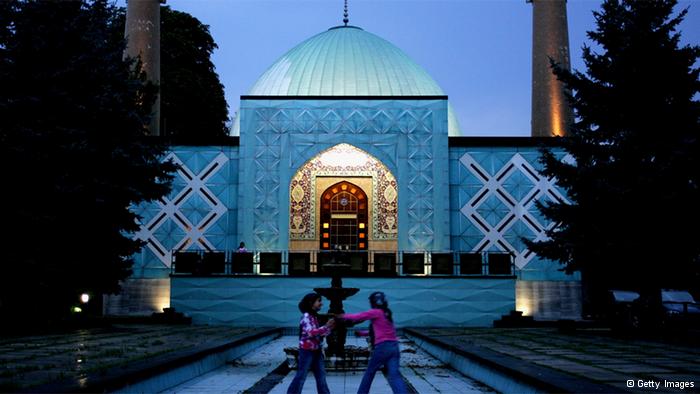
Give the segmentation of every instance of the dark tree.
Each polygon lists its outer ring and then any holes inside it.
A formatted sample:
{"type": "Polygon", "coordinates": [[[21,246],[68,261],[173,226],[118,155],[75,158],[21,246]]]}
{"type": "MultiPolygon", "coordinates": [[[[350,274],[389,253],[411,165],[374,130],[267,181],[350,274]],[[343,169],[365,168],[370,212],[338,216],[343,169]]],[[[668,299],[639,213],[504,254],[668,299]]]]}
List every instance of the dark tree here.
{"type": "Polygon", "coordinates": [[[697,225],[700,221],[700,141],[700,106],[695,99],[700,87],[696,62],[700,53],[699,46],[680,46],[678,28],[686,13],[686,9],[674,14],[675,0],[642,1],[630,0],[606,0],[595,14],[597,29],[587,34],[598,46],[598,51],[584,45],[583,58],[587,69],[585,73],[568,71],[555,67],[555,72],[571,92],[570,101],[577,119],[561,142],[572,160],[564,160],[547,151],[543,156],[544,174],[557,179],[558,184],[568,191],[571,204],[553,203],[541,207],[544,216],[560,225],[547,233],[551,240],[536,243],[528,242],[528,246],[541,257],[559,261],[567,272],[581,271],[584,288],[590,297],[612,287],[633,289],[652,293],[663,287],[689,288],[698,284],[699,231],[697,225]]]}
{"type": "MultiPolygon", "coordinates": [[[[228,117],[228,106],[225,100],[224,87],[221,83],[210,58],[217,46],[209,31],[209,27],[189,14],[171,9],[169,6],[161,6],[161,78],[160,82],[161,102],[161,135],[168,137],[184,137],[188,139],[216,136],[226,136],[229,132],[227,125],[228,117]]],[[[115,27],[115,31],[123,34],[126,11],[122,7],[119,22],[115,27]]]]}
{"type": "Polygon", "coordinates": [[[220,81],[210,57],[217,46],[209,32],[209,27],[187,13],[174,10],[167,6],[161,6],[161,128],[164,135],[169,136],[203,137],[208,136],[224,136],[229,134],[226,125],[228,117],[228,108],[224,94],[224,88],[220,81]]]}
{"type": "Polygon", "coordinates": [[[0,162],[3,169],[4,225],[2,268],[0,283],[0,306],[3,316],[58,318],[65,314],[84,291],[95,294],[119,292],[119,281],[130,275],[131,257],[143,245],[131,237],[138,228],[135,215],[126,207],[159,198],[169,192],[173,164],[161,161],[166,147],[145,136],[145,127],[156,90],[135,72],[134,61],[122,58],[125,45],[123,33],[114,29],[119,13],[105,0],[83,1],[14,1],[3,1],[0,34],[0,162]]]}

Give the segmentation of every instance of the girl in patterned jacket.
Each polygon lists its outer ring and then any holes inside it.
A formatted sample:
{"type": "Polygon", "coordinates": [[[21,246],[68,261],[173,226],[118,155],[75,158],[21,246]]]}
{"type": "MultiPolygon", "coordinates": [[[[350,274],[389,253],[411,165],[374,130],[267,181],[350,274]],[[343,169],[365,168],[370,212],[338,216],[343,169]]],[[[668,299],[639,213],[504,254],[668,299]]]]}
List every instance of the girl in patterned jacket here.
{"type": "Polygon", "coordinates": [[[318,318],[318,312],[322,306],[321,296],[316,293],[309,293],[303,297],[299,304],[299,309],[303,314],[300,324],[299,347],[299,353],[296,374],[287,391],[288,394],[294,394],[301,393],[304,384],[309,370],[313,371],[316,382],[317,390],[318,394],[328,394],[330,393],[326,380],[326,375],[322,350],[323,337],[328,336],[331,332],[334,325],[334,320],[330,319],[326,325],[319,327],[318,318]]]}

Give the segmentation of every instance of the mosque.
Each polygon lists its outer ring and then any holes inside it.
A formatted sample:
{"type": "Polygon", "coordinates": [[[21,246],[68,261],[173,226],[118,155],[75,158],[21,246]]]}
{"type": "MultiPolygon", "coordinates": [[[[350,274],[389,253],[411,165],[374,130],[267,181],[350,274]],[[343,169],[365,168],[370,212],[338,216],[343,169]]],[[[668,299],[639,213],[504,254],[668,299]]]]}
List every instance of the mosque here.
{"type": "MultiPolygon", "coordinates": [[[[324,266],[339,259],[350,266],[342,284],[361,290],[345,302],[345,310],[365,309],[369,292],[381,290],[387,294],[399,326],[487,326],[515,309],[538,319],[578,319],[581,315],[581,278],[561,272],[558,264],[541,259],[525,247],[522,239],[543,239],[545,230],[554,225],[543,218],[535,206],[535,201],[568,201],[565,193],[539,172],[539,148],[545,144],[557,151],[555,136],[562,135],[571,115],[564,103],[563,90],[548,69],[548,56],[569,65],[566,0],[533,0],[533,66],[532,137],[476,137],[463,135],[447,96],[430,75],[394,45],[362,28],[345,23],[314,35],[279,57],[242,98],[232,137],[214,144],[171,145],[167,158],[179,164],[170,196],[132,208],[141,216],[140,231],[134,236],[146,242],[120,295],[105,297],[104,308],[106,314],[149,314],[169,306],[192,317],[195,324],[294,327],[298,322],[297,301],[314,287],[328,287],[330,280],[324,266]],[[247,253],[236,251],[241,241],[245,241],[247,253]]],[[[152,77],[158,73],[158,0],[129,1],[127,31],[131,53],[140,54],[152,77]],[[139,28],[144,20],[153,22],[150,30],[139,28]]],[[[157,136],[157,124],[150,129],[157,136]]]]}

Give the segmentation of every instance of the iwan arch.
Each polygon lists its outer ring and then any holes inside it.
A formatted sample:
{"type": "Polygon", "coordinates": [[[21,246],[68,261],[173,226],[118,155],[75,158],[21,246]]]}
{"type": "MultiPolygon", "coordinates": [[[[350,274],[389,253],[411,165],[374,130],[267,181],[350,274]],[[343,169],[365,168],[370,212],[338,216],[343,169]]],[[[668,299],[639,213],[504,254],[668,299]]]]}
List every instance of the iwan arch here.
{"type": "Polygon", "coordinates": [[[398,221],[398,185],[394,176],[384,164],[369,154],[349,144],[341,143],[317,155],[299,168],[290,183],[290,238],[289,251],[324,250],[397,251],[398,221]]]}
{"type": "Polygon", "coordinates": [[[560,273],[556,264],[541,260],[527,249],[521,239],[540,239],[552,224],[542,219],[534,202],[567,199],[551,180],[539,175],[539,145],[553,141],[545,137],[499,138],[462,136],[446,95],[433,79],[394,45],[356,26],[338,26],[316,35],[288,51],[265,72],[242,99],[234,137],[222,142],[171,146],[170,158],[181,164],[171,195],[156,203],[133,208],[143,217],[138,237],[147,243],[121,296],[108,298],[105,306],[108,313],[148,313],[168,305],[193,317],[194,323],[294,327],[299,323],[295,303],[311,288],[329,285],[322,268],[332,251],[342,249],[354,267],[344,284],[362,291],[346,302],[346,309],[364,309],[368,292],[380,289],[387,293],[400,326],[486,326],[515,308],[544,319],[580,318],[580,288],[578,278],[560,273]],[[253,252],[245,256],[234,252],[240,240],[253,252]]]}
{"type": "MultiPolygon", "coordinates": [[[[247,233],[255,235],[255,242],[272,249],[286,249],[292,239],[287,229],[287,223],[294,223],[290,217],[291,189],[294,177],[299,169],[320,154],[319,158],[333,154],[329,150],[342,141],[356,153],[366,152],[380,171],[365,164],[354,169],[352,165],[335,171],[336,177],[369,176],[376,182],[381,181],[372,171],[390,175],[396,183],[393,187],[398,194],[398,227],[396,237],[398,248],[406,251],[413,245],[449,250],[449,229],[442,225],[449,220],[448,180],[445,154],[447,150],[446,99],[405,100],[401,97],[357,100],[347,99],[279,99],[272,101],[283,109],[258,109],[258,104],[272,102],[249,96],[243,99],[241,114],[241,130],[245,129],[247,116],[258,125],[259,133],[248,137],[241,133],[241,147],[243,155],[247,153],[255,157],[249,173],[241,170],[241,188],[256,188],[256,201],[248,199],[254,205],[251,210],[252,216],[271,220],[239,221],[241,234],[247,233]],[[337,119],[334,123],[324,124],[324,119],[337,119]],[[442,109],[443,119],[436,114],[436,109],[442,109]],[[408,203],[402,210],[404,198],[408,203]],[[443,160],[434,160],[441,155],[443,160]],[[441,132],[434,131],[442,126],[441,132]]],[[[333,176],[334,170],[321,164],[318,176],[333,176]]],[[[311,199],[305,202],[311,210],[316,211],[316,201],[311,199]]],[[[238,207],[239,214],[248,210],[248,206],[238,207]]],[[[309,194],[317,193],[314,188],[309,194]]]]}

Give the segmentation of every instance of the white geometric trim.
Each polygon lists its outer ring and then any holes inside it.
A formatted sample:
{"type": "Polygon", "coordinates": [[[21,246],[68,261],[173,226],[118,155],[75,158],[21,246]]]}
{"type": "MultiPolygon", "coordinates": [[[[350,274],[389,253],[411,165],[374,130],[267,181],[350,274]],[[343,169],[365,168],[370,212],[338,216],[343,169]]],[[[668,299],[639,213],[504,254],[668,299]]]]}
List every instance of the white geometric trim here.
{"type": "Polygon", "coordinates": [[[518,153],[514,154],[507,163],[492,176],[467,152],[460,157],[460,162],[473,175],[482,182],[482,186],[460,210],[463,215],[468,218],[473,225],[482,232],[484,236],[476,246],[474,251],[483,251],[490,247],[494,247],[501,251],[515,253],[515,264],[518,268],[522,268],[534,257],[534,253],[526,249],[520,253],[503,237],[518,220],[525,224],[535,235],[535,241],[547,240],[545,232],[554,227],[556,223],[541,223],[528,211],[541,196],[545,196],[549,199],[569,203],[568,199],[556,187],[556,179],[543,177],[529,162],[518,153]],[[492,196],[500,200],[511,211],[493,226],[478,212],[479,207],[492,196]],[[519,201],[508,192],[503,183],[514,171],[519,171],[534,184],[533,188],[519,201]]]}
{"type": "Polygon", "coordinates": [[[168,250],[158,239],[154,233],[170,219],[186,233],[184,237],[176,243],[174,250],[179,250],[192,248],[199,249],[213,250],[214,247],[205,235],[207,231],[223,214],[227,212],[227,208],[206,185],[207,180],[221,170],[229,160],[224,153],[220,153],[197,174],[190,169],[179,159],[175,153],[172,152],[166,156],[165,160],[172,160],[178,167],[176,174],[185,181],[185,185],[179,193],[172,199],[163,196],[157,203],[160,210],[149,222],[141,225],[139,231],[135,233],[133,238],[145,241],[147,246],[166,268],[170,268],[172,259],[172,250],[168,250]],[[196,193],[210,206],[210,212],[195,225],[181,212],[180,207],[196,193]]]}

